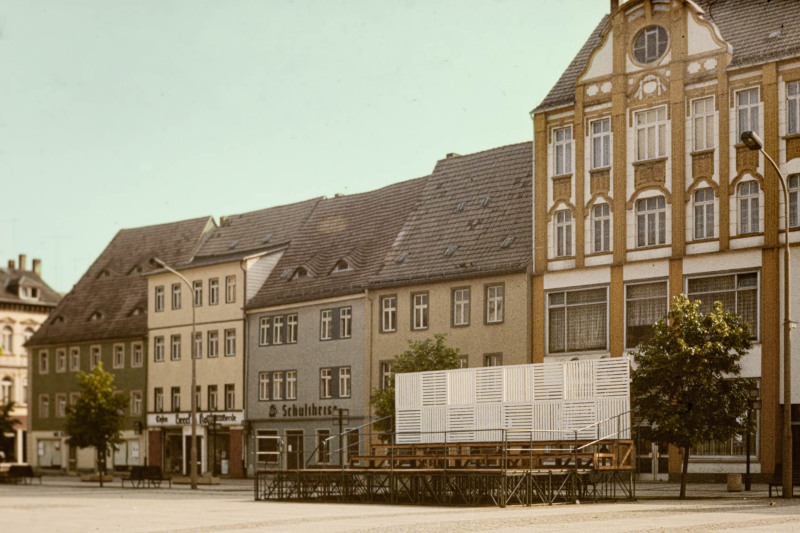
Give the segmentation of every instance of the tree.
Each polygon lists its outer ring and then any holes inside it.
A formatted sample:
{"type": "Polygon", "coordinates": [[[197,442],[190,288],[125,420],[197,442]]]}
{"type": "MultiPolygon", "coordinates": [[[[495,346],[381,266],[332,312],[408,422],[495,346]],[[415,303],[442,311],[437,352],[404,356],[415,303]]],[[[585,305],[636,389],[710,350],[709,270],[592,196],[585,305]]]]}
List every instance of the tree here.
{"type": "Polygon", "coordinates": [[[69,445],[81,448],[95,447],[97,455],[97,460],[100,476],[100,486],[103,487],[103,478],[106,472],[106,454],[115,449],[120,442],[125,419],[124,412],[129,401],[125,395],[116,393],[113,386],[114,376],[103,370],[101,362],[92,371],[88,373],[80,372],[78,376],[80,395],[75,404],[68,407],[65,429],[69,437],[67,441],[69,445]]]}
{"type": "Polygon", "coordinates": [[[13,457],[13,452],[10,445],[14,442],[14,438],[6,436],[9,434],[13,435],[16,431],[15,426],[19,424],[19,420],[12,415],[15,405],[15,401],[9,401],[0,405],[0,454],[3,460],[13,457]]]}
{"type": "Polygon", "coordinates": [[[641,344],[634,356],[635,364],[632,382],[632,394],[639,415],[650,424],[648,436],[656,443],[674,445],[683,451],[680,498],[685,498],[690,449],[694,445],[707,440],[727,440],[748,430],[745,414],[748,407],[748,392],[751,387],[749,380],[740,377],[740,360],[751,347],[749,327],[738,315],[723,310],[721,302],[715,302],[712,310],[706,314],[699,312],[699,301],[690,301],[684,294],[675,297],[668,313],[654,325],[653,337],[641,344]]]}
{"type": "Polygon", "coordinates": [[[436,334],[431,338],[420,341],[408,341],[409,346],[407,350],[396,356],[392,364],[392,374],[389,379],[388,386],[381,390],[373,389],[370,402],[379,421],[375,422],[375,430],[383,432],[390,432],[394,430],[395,399],[394,376],[399,373],[404,373],[453,369],[460,367],[459,349],[446,346],[446,334],[436,334]]]}

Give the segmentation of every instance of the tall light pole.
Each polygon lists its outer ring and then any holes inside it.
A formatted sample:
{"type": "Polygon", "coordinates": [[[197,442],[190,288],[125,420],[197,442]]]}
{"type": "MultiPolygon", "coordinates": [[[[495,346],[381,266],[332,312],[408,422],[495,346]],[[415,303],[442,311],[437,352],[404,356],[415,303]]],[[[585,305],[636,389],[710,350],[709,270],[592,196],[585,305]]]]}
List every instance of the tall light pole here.
{"type": "Polygon", "coordinates": [[[748,149],[761,152],[777,173],[784,195],[785,242],[784,261],[784,307],[783,380],[784,389],[783,393],[784,405],[783,413],[782,456],[782,494],[783,498],[793,498],[793,481],[791,407],[791,335],[792,323],[790,319],[790,267],[789,196],[788,185],[782,172],[770,155],[763,148],[763,143],[759,136],[753,131],[746,131],[741,134],[741,140],[748,149]]]}
{"type": "Polygon", "coordinates": [[[197,405],[196,382],[196,358],[198,354],[195,353],[196,343],[195,337],[196,333],[195,305],[193,288],[189,281],[181,274],[156,257],[151,259],[151,264],[164,269],[174,274],[187,286],[190,297],[192,313],[192,330],[190,342],[191,374],[191,387],[190,391],[191,401],[191,429],[190,452],[190,477],[191,489],[198,489],[197,476],[197,448],[196,444],[197,430],[197,405]]]}

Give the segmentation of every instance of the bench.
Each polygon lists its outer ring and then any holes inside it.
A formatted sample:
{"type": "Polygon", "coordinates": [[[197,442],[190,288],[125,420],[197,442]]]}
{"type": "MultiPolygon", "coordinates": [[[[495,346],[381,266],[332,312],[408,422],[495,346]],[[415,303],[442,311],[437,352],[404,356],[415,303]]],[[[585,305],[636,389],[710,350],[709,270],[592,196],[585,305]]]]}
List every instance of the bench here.
{"type": "Polygon", "coordinates": [[[171,477],[165,477],[162,472],[160,466],[132,466],[130,472],[130,477],[122,479],[122,486],[125,487],[126,481],[130,483],[133,488],[160,488],[162,482],[166,481],[171,489],[171,477]]]}
{"type": "MultiPolygon", "coordinates": [[[[776,464],[772,480],[768,483],[769,497],[772,497],[772,490],[774,486],[776,489],[776,496],[782,489],[783,484],[782,479],[782,463],[776,464]]],[[[800,465],[794,466],[792,478],[793,486],[800,486],[800,465]]]]}
{"type": "Polygon", "coordinates": [[[0,481],[12,483],[16,484],[21,483],[32,484],[34,478],[38,478],[40,486],[42,482],[42,476],[35,471],[31,465],[25,464],[2,463],[0,466],[0,481]]]}

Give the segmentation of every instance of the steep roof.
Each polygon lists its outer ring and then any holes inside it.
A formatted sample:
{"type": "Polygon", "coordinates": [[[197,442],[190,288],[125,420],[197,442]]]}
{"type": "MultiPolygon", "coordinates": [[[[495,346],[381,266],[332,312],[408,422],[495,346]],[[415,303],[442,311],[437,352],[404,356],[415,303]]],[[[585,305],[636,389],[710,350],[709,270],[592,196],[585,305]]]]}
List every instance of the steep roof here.
{"type": "MultiPolygon", "coordinates": [[[[723,38],[733,47],[733,58],[728,68],[733,68],[760,63],[800,54],[800,3],[796,0],[697,0],[696,4],[705,11],[704,17],[717,25],[723,38]]],[[[581,49],[545,98],[533,111],[538,112],[545,109],[574,103],[575,85],[579,75],[584,69],[594,48],[600,44],[603,31],[609,19],[606,14],[591,34],[581,49]]]]}
{"type": "Polygon", "coordinates": [[[315,198],[306,201],[223,217],[219,226],[210,231],[192,261],[192,265],[210,263],[216,258],[239,257],[258,251],[287,245],[308,217],[321,198],[315,198]]]}
{"type": "Polygon", "coordinates": [[[526,142],[467,155],[449,157],[438,162],[432,175],[428,178],[419,206],[402,228],[381,269],[370,285],[377,287],[523,271],[532,257],[531,233],[532,177],[532,143],[526,142]]]}
{"type": "Polygon", "coordinates": [[[272,306],[356,293],[364,290],[369,280],[380,268],[387,253],[407,216],[413,211],[427,178],[419,178],[364,193],[321,200],[257,294],[246,306],[250,308],[272,306]],[[334,272],[339,262],[349,268],[334,272]]]}
{"type": "Polygon", "coordinates": [[[61,295],[47,284],[42,278],[40,274],[32,270],[23,270],[8,268],[0,268],[0,303],[22,304],[52,308],[61,300],[61,295]],[[41,291],[39,298],[35,300],[23,297],[20,293],[19,287],[27,286],[37,288],[41,291]]]}
{"type": "Polygon", "coordinates": [[[190,220],[131,229],[120,230],[69,293],[65,296],[28,343],[28,345],[37,345],[66,342],[99,341],[108,339],[145,336],[147,332],[147,280],[144,274],[157,269],[149,264],[150,258],[157,257],[169,264],[179,264],[188,261],[192,256],[203,233],[214,224],[210,216],[190,220]],[[97,319],[91,319],[97,313],[97,319]]]}

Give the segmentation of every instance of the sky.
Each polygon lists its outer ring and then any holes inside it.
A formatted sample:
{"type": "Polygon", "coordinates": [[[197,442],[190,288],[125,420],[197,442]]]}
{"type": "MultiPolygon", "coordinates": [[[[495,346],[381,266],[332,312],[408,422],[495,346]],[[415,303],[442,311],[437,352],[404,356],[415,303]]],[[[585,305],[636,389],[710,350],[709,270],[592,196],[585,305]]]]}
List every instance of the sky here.
{"type": "Polygon", "coordinates": [[[610,6],[603,0],[0,0],[0,267],[21,254],[42,259],[43,278],[55,289],[66,294],[120,229],[206,216],[230,215],[325,196],[357,193],[428,174],[448,152],[466,154],[532,139],[531,110],[540,103],[610,6]]]}

